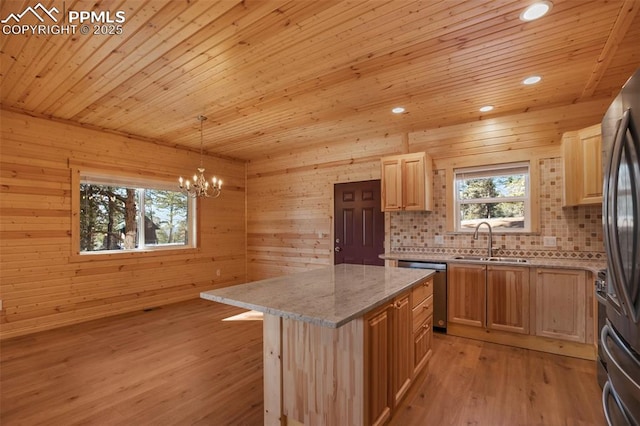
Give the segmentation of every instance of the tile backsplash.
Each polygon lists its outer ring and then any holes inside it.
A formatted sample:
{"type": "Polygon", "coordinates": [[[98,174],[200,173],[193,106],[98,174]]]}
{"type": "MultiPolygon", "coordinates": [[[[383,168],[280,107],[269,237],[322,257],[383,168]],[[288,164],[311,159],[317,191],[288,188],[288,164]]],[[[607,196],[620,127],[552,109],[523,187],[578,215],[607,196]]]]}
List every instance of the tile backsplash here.
{"type": "MultiPolygon", "coordinates": [[[[572,259],[606,259],[603,238],[601,206],[586,206],[562,208],[562,158],[550,158],[540,160],[539,204],[540,214],[540,234],[495,235],[493,240],[494,254],[500,256],[515,256],[572,259]],[[556,247],[544,246],[544,237],[556,237],[556,247]]],[[[486,253],[487,236],[483,235],[477,240],[473,240],[470,234],[452,234],[446,232],[445,177],[445,170],[435,170],[434,175],[434,212],[394,212],[389,214],[390,226],[390,251],[396,253],[424,253],[482,255],[486,253]],[[436,236],[442,236],[442,243],[436,243],[436,236]]]]}

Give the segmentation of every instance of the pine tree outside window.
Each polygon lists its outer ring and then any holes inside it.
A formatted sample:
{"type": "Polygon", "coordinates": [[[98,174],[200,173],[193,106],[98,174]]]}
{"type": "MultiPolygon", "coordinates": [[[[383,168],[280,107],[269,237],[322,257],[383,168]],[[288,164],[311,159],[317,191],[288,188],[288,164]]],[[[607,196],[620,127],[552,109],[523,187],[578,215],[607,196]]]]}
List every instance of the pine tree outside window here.
{"type": "Polygon", "coordinates": [[[455,206],[455,232],[473,232],[479,223],[485,221],[491,224],[495,232],[531,232],[531,215],[529,163],[516,163],[458,169],[454,169],[455,194],[454,198],[455,206]]]}
{"type": "Polygon", "coordinates": [[[93,175],[83,175],[80,179],[79,244],[80,254],[99,253],[113,253],[129,251],[144,251],[168,249],[195,248],[195,200],[188,197],[170,183],[144,180],[136,181],[114,177],[93,175]]]}

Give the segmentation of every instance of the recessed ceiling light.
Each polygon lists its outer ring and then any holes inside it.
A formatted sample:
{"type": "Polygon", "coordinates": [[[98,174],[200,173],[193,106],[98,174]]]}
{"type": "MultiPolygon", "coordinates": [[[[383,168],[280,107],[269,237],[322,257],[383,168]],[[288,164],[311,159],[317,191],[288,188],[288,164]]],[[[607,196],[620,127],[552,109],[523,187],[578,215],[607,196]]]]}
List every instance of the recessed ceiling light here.
{"type": "Polygon", "coordinates": [[[400,114],[406,111],[404,107],[394,107],[392,110],[392,112],[396,114],[400,114]]]}
{"type": "Polygon", "coordinates": [[[494,109],[494,107],[490,105],[487,105],[480,108],[481,113],[482,112],[486,112],[490,111],[494,109]]]}
{"type": "Polygon", "coordinates": [[[552,7],[552,3],[549,1],[540,1],[531,5],[524,10],[520,15],[520,19],[526,22],[535,20],[543,16],[549,12],[552,7]]]}
{"type": "Polygon", "coordinates": [[[534,76],[531,76],[525,79],[524,79],[522,83],[526,85],[532,85],[537,83],[541,81],[541,77],[539,76],[534,76]]]}

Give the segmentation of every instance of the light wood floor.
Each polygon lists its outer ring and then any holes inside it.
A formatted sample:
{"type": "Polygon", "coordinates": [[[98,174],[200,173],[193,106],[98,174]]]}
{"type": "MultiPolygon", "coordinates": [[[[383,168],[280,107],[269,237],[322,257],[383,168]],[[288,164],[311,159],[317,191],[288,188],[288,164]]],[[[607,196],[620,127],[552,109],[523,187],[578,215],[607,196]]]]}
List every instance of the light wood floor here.
{"type": "MultiPolygon", "coordinates": [[[[0,422],[1,426],[24,425],[262,425],[262,323],[258,321],[220,321],[243,310],[200,300],[194,300],[149,311],[123,315],[5,341],[0,344],[0,422]]],[[[540,353],[437,334],[434,339],[434,353],[422,382],[415,385],[390,424],[399,425],[604,425],[593,362],[540,353]]]]}

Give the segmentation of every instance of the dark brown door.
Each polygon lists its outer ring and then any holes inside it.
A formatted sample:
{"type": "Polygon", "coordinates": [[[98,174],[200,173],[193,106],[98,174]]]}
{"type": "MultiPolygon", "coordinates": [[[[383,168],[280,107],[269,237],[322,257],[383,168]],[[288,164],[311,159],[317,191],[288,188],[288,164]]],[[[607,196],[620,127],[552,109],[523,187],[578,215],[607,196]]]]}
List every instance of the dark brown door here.
{"type": "Polygon", "coordinates": [[[335,206],[334,210],[335,224],[335,239],[334,243],[335,257],[335,264],[347,263],[351,264],[384,265],[384,261],[378,257],[384,252],[384,214],[381,210],[380,185],[380,180],[338,184],[334,185],[334,194],[335,206]]]}

